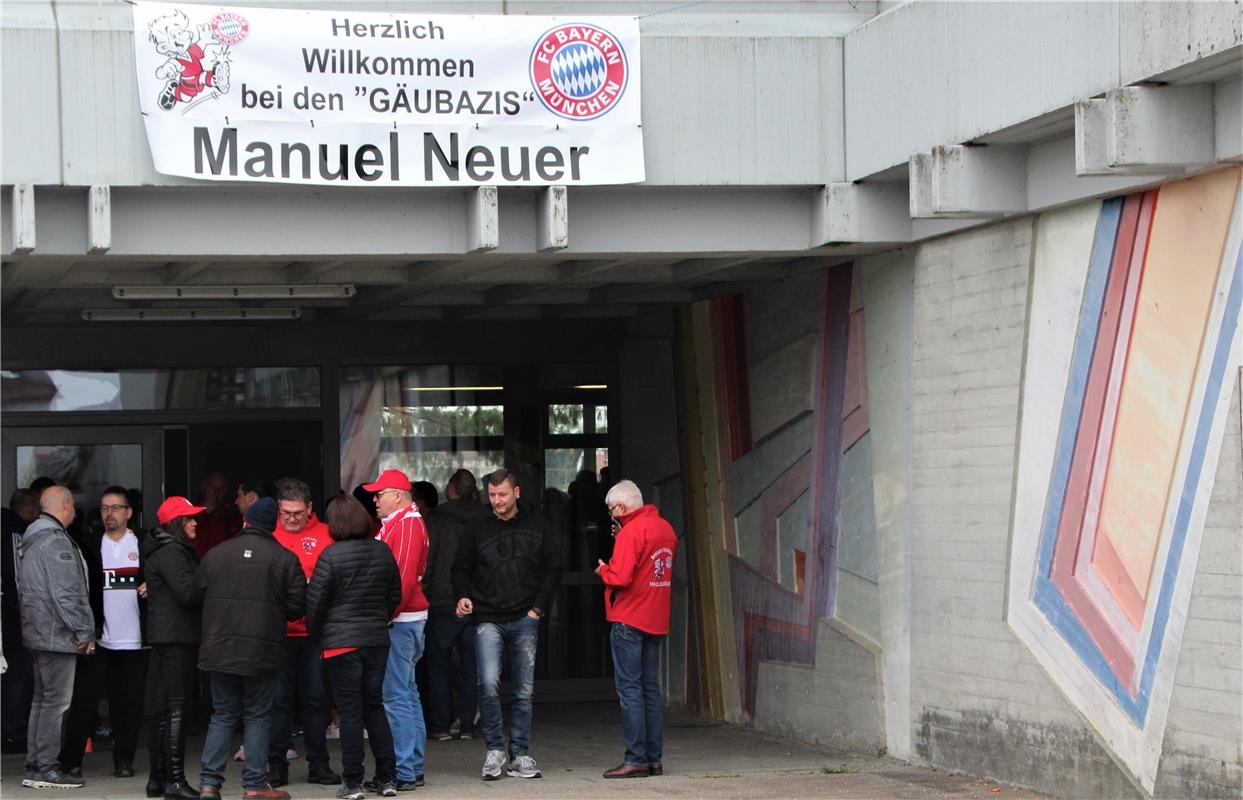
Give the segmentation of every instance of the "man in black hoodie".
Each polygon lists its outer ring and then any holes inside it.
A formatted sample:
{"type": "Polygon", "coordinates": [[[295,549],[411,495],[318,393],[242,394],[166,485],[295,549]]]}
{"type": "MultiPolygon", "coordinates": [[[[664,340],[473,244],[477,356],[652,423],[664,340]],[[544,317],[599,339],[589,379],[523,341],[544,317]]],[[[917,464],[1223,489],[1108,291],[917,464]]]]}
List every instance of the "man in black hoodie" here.
{"type": "Polygon", "coordinates": [[[213,713],[202,755],[201,798],[219,798],[233,733],[239,720],[244,720],[244,749],[250,755],[243,768],[244,800],[288,800],[289,794],[269,786],[266,761],[271,713],[277,671],[284,660],[287,621],[298,619],[305,614],[306,578],[296,557],[272,537],[278,511],[272,498],[261,498],[247,509],[244,528],[234,537],[214,547],[203,560],[196,577],[196,586],[203,599],[202,635],[199,668],[210,673],[213,704],[213,713]]]}
{"type": "Polygon", "coordinates": [[[549,607],[562,572],[557,540],[542,518],[519,509],[520,489],[516,475],[502,468],[488,476],[488,495],[493,514],[478,515],[462,532],[452,570],[452,584],[458,598],[456,613],[459,617],[473,616],[476,629],[476,654],[480,710],[487,753],[481,776],[486,781],[503,777],[538,778],[542,775],[528,749],[531,725],[534,672],[540,618],[549,607]],[[514,696],[507,753],[499,692],[503,654],[510,653],[509,674],[514,696]]]}

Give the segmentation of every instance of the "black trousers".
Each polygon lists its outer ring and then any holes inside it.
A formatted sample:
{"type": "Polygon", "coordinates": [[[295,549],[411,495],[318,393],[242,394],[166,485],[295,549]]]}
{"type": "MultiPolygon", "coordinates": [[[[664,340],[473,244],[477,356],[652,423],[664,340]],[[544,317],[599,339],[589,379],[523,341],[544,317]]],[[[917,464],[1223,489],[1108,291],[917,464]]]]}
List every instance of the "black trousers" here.
{"type": "Polygon", "coordinates": [[[78,656],[73,697],[66,719],[59,761],[64,768],[81,767],[87,739],[92,736],[98,723],[98,702],[103,697],[108,698],[109,716],[113,731],[113,765],[132,764],[144,711],[148,659],[148,650],[111,650],[99,647],[93,656],[78,656]]]}
{"type": "Polygon", "coordinates": [[[152,650],[149,678],[146,682],[146,709],[149,722],[148,743],[151,750],[159,752],[164,749],[161,728],[162,721],[166,721],[170,710],[179,708],[188,720],[191,710],[198,678],[197,665],[198,646],[194,644],[154,644],[152,650]]]}
{"type": "Polygon", "coordinates": [[[375,762],[375,776],[378,782],[394,780],[396,765],[392,734],[383,704],[383,686],[389,647],[373,645],[327,659],[325,663],[334,698],[340,714],[340,737],[344,782],[349,787],[360,787],[364,777],[364,756],[363,731],[365,726],[375,762]]]}

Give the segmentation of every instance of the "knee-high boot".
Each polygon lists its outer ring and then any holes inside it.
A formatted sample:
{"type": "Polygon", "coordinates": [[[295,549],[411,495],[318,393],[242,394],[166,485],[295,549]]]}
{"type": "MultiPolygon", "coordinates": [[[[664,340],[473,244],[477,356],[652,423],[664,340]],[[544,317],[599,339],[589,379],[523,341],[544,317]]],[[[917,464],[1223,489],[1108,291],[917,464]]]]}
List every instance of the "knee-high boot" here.
{"type": "Polygon", "coordinates": [[[163,798],[166,781],[166,772],[164,742],[166,726],[165,718],[162,713],[159,717],[149,719],[150,730],[148,737],[148,745],[150,757],[149,777],[146,787],[146,797],[151,798],[163,798]]]}
{"type": "Polygon", "coordinates": [[[165,743],[167,774],[167,783],[164,789],[164,800],[199,800],[199,791],[191,786],[185,777],[185,749],[188,720],[184,707],[169,708],[167,716],[167,729],[165,733],[165,743]]]}

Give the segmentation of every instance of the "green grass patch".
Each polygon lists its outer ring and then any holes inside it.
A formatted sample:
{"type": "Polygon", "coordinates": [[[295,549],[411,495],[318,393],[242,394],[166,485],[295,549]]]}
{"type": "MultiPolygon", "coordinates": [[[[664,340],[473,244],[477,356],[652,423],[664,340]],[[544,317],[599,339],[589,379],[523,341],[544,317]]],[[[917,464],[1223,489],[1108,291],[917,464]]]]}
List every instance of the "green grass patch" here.
{"type": "Polygon", "coordinates": [[[842,765],[837,767],[829,766],[825,766],[820,769],[821,774],[831,775],[852,774],[857,772],[859,770],[842,765]]]}

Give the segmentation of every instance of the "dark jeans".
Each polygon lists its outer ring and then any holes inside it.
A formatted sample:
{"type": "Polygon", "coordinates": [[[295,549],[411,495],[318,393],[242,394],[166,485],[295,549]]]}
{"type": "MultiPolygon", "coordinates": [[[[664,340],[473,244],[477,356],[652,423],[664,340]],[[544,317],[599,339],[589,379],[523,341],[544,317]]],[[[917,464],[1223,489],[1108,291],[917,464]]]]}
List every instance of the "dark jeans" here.
{"type": "Polygon", "coordinates": [[[486,747],[490,750],[506,750],[500,695],[502,660],[507,660],[513,696],[508,752],[511,758],[528,753],[531,725],[535,662],[540,621],[525,614],[519,619],[504,623],[479,623],[476,627],[476,655],[478,670],[479,705],[486,747]]]}
{"type": "Polygon", "coordinates": [[[67,716],[60,757],[61,765],[66,768],[81,767],[87,739],[93,735],[98,723],[98,700],[107,696],[113,737],[113,766],[131,765],[134,760],[138,736],[143,716],[148,657],[147,650],[112,650],[99,647],[93,656],[79,656],[72,702],[67,716]]]}
{"type": "Polygon", "coordinates": [[[323,667],[320,647],[306,637],[287,637],[284,664],[276,679],[276,689],[273,703],[268,758],[270,766],[286,765],[286,752],[293,744],[292,725],[295,709],[302,724],[308,766],[311,772],[327,770],[329,765],[326,737],[328,717],[324,694],[323,667]],[[298,709],[291,707],[296,697],[298,709]]]}
{"type": "Polygon", "coordinates": [[[350,787],[359,787],[365,777],[363,731],[365,725],[375,762],[375,777],[380,783],[394,779],[396,766],[393,738],[383,703],[383,686],[389,649],[386,645],[363,648],[327,659],[325,663],[335,703],[340,713],[340,738],[344,784],[350,787]]]}
{"type": "Polygon", "coordinates": [[[457,690],[460,697],[460,712],[461,728],[465,731],[472,730],[477,706],[477,676],[475,652],[475,628],[470,618],[457,618],[454,606],[430,608],[426,637],[429,695],[428,700],[429,723],[428,728],[433,735],[449,732],[453,717],[453,691],[457,690]],[[451,660],[455,644],[459,650],[459,664],[455,666],[451,660]]]}
{"type": "Polygon", "coordinates": [[[113,650],[102,648],[96,652],[96,657],[103,655],[107,682],[105,692],[109,705],[109,715],[114,736],[113,759],[115,765],[131,765],[134,760],[138,737],[144,712],[146,679],[149,659],[149,650],[113,650]]]}
{"type": "MultiPolygon", "coordinates": [[[[239,721],[243,721],[243,743],[247,754],[267,753],[272,705],[276,681],[275,673],[259,676],[241,676],[213,671],[210,675],[213,709],[202,757],[201,786],[221,788],[225,779],[224,773],[232,748],[233,734],[239,721]]],[[[257,789],[267,786],[267,762],[264,758],[251,756],[243,763],[242,780],[244,789],[257,789]]]]}
{"type": "Polygon", "coordinates": [[[615,674],[615,684],[621,707],[624,744],[626,748],[624,763],[635,765],[661,764],[663,753],[663,703],[659,684],[660,652],[664,637],[652,635],[622,623],[614,623],[610,632],[615,674]]]}
{"type": "Polygon", "coordinates": [[[31,650],[33,659],[34,689],[28,727],[26,764],[41,772],[51,768],[57,764],[57,756],[60,748],[63,722],[72,697],[77,656],[73,654],[31,650]]]}

